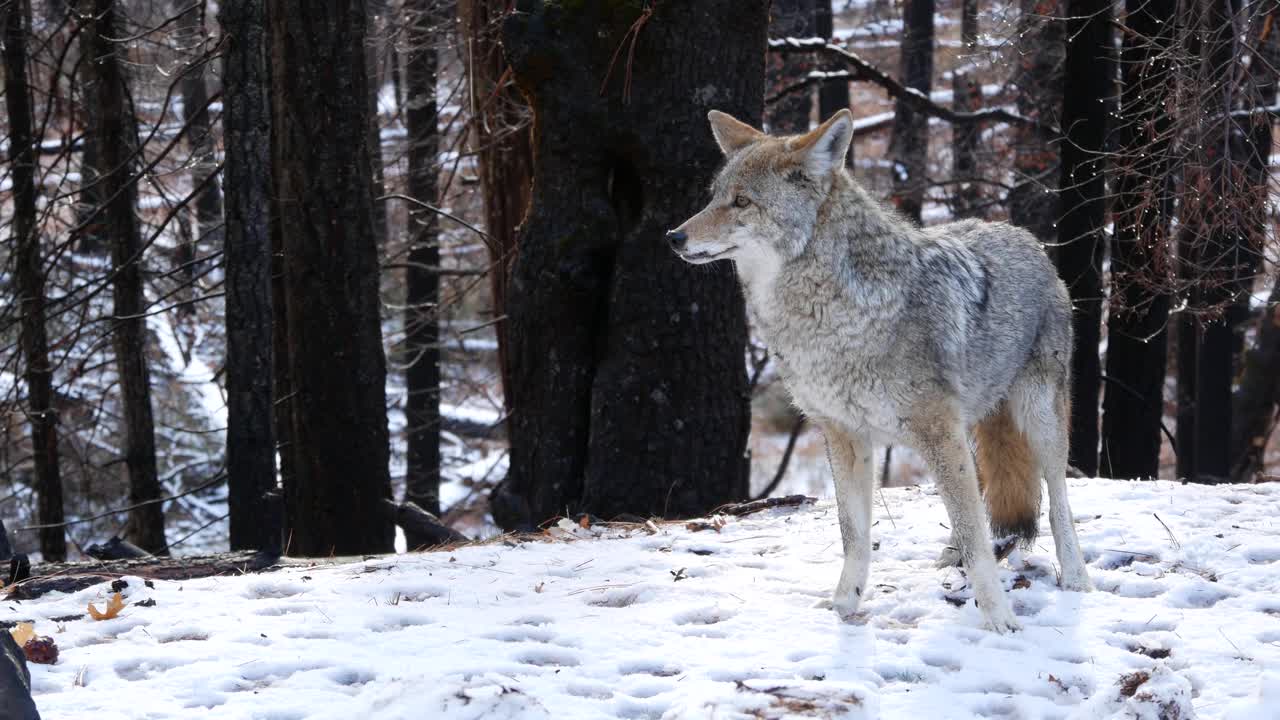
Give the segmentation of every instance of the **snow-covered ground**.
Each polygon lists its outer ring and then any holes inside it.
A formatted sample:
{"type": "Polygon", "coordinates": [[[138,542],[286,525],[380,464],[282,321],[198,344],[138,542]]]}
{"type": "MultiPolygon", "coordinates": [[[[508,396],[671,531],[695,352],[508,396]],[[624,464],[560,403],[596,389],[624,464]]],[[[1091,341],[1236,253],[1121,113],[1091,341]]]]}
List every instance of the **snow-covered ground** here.
{"type": "Polygon", "coordinates": [[[2,606],[2,620],[31,619],[62,648],[56,666],[32,666],[35,696],[45,718],[775,718],[779,717],[926,718],[1278,718],[1280,706],[1280,484],[1212,487],[1093,480],[1072,482],[1072,500],[1096,592],[1085,595],[1057,590],[1048,528],[1036,548],[1013,555],[1001,573],[1025,630],[1006,637],[985,630],[959,570],[934,570],[932,561],[948,538],[945,513],[931,486],[887,489],[875,507],[873,590],[860,617],[848,625],[813,605],[832,589],[842,556],[832,501],[762,513],[695,530],[682,523],[554,531],[555,537],[289,569],[269,574],[153,584],[127,577],[129,606],[118,620],[54,620],[106,599],[108,586],[2,606]]]}

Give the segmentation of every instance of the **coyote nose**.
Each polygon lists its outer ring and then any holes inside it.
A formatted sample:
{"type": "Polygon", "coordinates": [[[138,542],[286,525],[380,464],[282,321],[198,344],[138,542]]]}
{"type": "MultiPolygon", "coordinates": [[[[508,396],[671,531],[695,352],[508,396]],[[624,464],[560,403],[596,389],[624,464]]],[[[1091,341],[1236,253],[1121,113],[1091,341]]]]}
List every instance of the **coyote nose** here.
{"type": "Polygon", "coordinates": [[[666,237],[672,249],[676,251],[680,251],[684,248],[688,238],[686,233],[682,231],[667,231],[666,237]]]}

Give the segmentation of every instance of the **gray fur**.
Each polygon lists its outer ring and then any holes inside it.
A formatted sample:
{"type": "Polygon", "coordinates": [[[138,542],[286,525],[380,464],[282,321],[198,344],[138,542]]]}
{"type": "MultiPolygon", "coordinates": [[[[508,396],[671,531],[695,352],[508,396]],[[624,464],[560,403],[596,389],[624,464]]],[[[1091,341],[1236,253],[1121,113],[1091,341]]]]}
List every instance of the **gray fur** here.
{"type": "Polygon", "coordinates": [[[872,444],[903,443],[918,449],[934,471],[980,608],[991,626],[1001,632],[1018,626],[997,581],[989,529],[967,443],[970,429],[1006,400],[1049,482],[1051,518],[1066,588],[1085,591],[1089,587],[1065,496],[1066,419],[1071,341],[1071,301],[1052,264],[1032,234],[1007,224],[968,220],[920,230],[871,198],[844,169],[843,159],[851,137],[852,117],[843,110],[807,136],[769,138],[720,113],[712,113],[713,130],[727,156],[708,207],[678,228],[689,238],[679,254],[691,263],[733,259],[759,332],[778,359],[780,373],[797,406],[824,428],[836,483],[847,563],[831,604],[845,616],[855,612],[867,580],[872,444]]]}

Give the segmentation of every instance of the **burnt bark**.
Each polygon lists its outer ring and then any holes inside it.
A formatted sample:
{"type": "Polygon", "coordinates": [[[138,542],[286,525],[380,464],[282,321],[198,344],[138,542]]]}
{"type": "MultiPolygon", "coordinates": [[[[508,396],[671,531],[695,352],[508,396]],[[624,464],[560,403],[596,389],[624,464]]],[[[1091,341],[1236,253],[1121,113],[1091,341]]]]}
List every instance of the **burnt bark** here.
{"type": "MultiPolygon", "coordinates": [[[[214,249],[223,245],[223,194],[217,171],[216,139],[212,130],[212,121],[208,110],[209,94],[205,55],[207,39],[203,6],[193,7],[188,0],[176,0],[174,10],[179,15],[177,37],[194,64],[184,69],[179,85],[183,108],[183,119],[187,128],[186,137],[191,156],[190,164],[192,188],[200,188],[194,198],[195,230],[190,256],[192,260],[201,254],[198,247],[202,243],[214,249]]],[[[198,270],[193,264],[187,271],[193,274],[198,270]]]]}
{"type": "Polygon", "coordinates": [[[289,363],[292,473],[285,487],[291,553],[308,556],[391,551],[394,527],[379,510],[390,494],[388,432],[385,403],[385,365],[380,322],[379,276],[367,128],[369,117],[365,45],[366,11],[358,0],[327,0],[309,4],[307,14],[269,6],[272,85],[273,183],[283,249],[289,363]]]}
{"type": "Polygon", "coordinates": [[[720,156],[706,126],[705,113],[713,107],[758,124],[762,110],[767,1],[715,0],[711,2],[659,4],[641,12],[629,4],[534,3],[508,17],[502,36],[517,81],[536,112],[534,200],[519,239],[520,254],[512,270],[509,303],[512,383],[511,468],[493,513],[506,528],[536,523],[560,513],[586,511],[606,518],[625,513],[672,516],[697,514],[747,494],[748,468],[744,456],[750,415],[743,355],[746,339],[745,314],[737,282],[727,265],[693,268],[682,264],[666,247],[662,233],[699,209],[720,156]],[[620,46],[620,61],[610,70],[611,59],[620,46]]]}
{"type": "Polygon", "coordinates": [[[1107,0],[1068,0],[1067,41],[1063,113],[1064,140],[1061,146],[1061,204],[1063,215],[1058,227],[1059,248],[1057,255],[1059,273],[1069,289],[1075,311],[1073,316],[1075,344],[1072,359],[1072,408],[1069,462],[1086,474],[1095,475],[1098,467],[1098,413],[1101,367],[1099,352],[1103,295],[1101,263],[1105,245],[1104,220],[1105,213],[1104,158],[1102,153],[1107,126],[1104,100],[1112,96],[1112,76],[1110,4],[1107,0]]]}
{"type": "Polygon", "coordinates": [[[273,368],[270,209],[270,84],[265,33],[266,7],[263,0],[222,0],[219,11],[226,44],[223,57],[225,173],[227,179],[225,244],[226,300],[226,379],[228,410],[227,461],[230,545],[231,549],[270,549],[278,545],[281,528],[272,526],[264,496],[276,487],[274,416],[272,402],[272,372],[273,368]]]}
{"type": "MultiPolygon", "coordinates": [[[[133,506],[162,497],[157,468],[147,344],[143,271],[143,252],[137,208],[137,127],[120,58],[127,50],[114,39],[124,36],[117,15],[121,6],[114,0],[86,0],[83,7],[94,20],[84,33],[85,54],[96,66],[91,104],[99,111],[98,140],[104,205],[97,211],[97,221],[111,245],[113,270],[113,342],[116,358],[124,427],[124,448],[129,488],[129,504],[133,506]]],[[[126,539],[151,553],[167,553],[162,503],[154,502],[130,509],[124,533],[126,539]]]]}
{"type": "MultiPolygon", "coordinates": [[[[978,175],[977,151],[982,125],[977,122],[952,126],[953,177],[961,184],[956,186],[953,196],[954,215],[959,218],[980,217],[982,201],[981,185],[975,181],[978,175]]],[[[981,84],[967,72],[956,70],[953,74],[953,104],[956,111],[971,112],[981,109],[983,100],[981,84]]],[[[960,61],[967,64],[977,52],[978,32],[978,0],[962,0],[961,36],[963,49],[960,61]]]]}
{"type": "MultiPolygon", "coordinates": [[[[911,105],[900,100],[895,103],[895,114],[889,152],[892,165],[893,185],[891,200],[903,215],[920,225],[927,180],[928,116],[918,111],[911,105]]],[[[932,86],[934,38],[934,0],[905,0],[903,12],[904,27],[901,48],[901,73],[904,84],[928,96],[932,86]]]]}
{"type": "MultiPolygon", "coordinates": [[[[820,121],[828,118],[839,110],[850,108],[850,85],[848,79],[834,79],[820,84],[818,91],[818,105],[820,121]]],[[[815,33],[817,37],[829,40],[834,38],[833,17],[833,4],[836,0],[817,0],[815,4],[815,33]]],[[[846,159],[847,166],[853,171],[856,143],[851,141],[846,159]]],[[[838,70],[843,68],[833,65],[823,65],[822,70],[838,70]]]]}
{"type": "Polygon", "coordinates": [[[507,0],[459,0],[458,7],[461,24],[470,44],[470,82],[475,120],[472,124],[473,145],[484,196],[485,223],[491,266],[489,275],[498,352],[498,361],[505,412],[511,411],[511,374],[509,331],[506,319],[509,271],[516,254],[517,227],[524,219],[532,190],[533,155],[530,131],[530,112],[512,83],[504,74],[508,67],[500,46],[498,35],[502,17],[508,4],[507,0]]]}
{"type": "MultiPolygon", "coordinates": [[[[440,342],[438,306],[440,295],[440,276],[436,270],[440,264],[438,216],[432,211],[409,207],[409,248],[405,278],[407,296],[404,313],[406,367],[406,416],[407,454],[405,499],[432,514],[439,514],[440,452],[440,342]]],[[[408,194],[425,203],[438,206],[439,148],[437,89],[441,25],[445,17],[437,0],[415,0],[405,5],[407,46],[405,80],[408,97],[405,114],[408,137],[408,194]]],[[[404,525],[408,547],[435,544],[432,538],[404,525]]]]}
{"type": "Polygon", "coordinates": [[[1248,137],[1243,126],[1230,115],[1239,98],[1236,82],[1242,55],[1237,38],[1232,0],[1201,0],[1190,20],[1198,32],[1192,33],[1193,50],[1199,49],[1200,62],[1198,81],[1212,104],[1199,120],[1199,154],[1187,174],[1193,190],[1181,204],[1180,272],[1192,282],[1188,307],[1205,315],[1198,322],[1188,321],[1179,326],[1179,429],[1179,474],[1193,482],[1220,483],[1230,476],[1232,424],[1231,391],[1239,343],[1230,308],[1247,290],[1257,260],[1249,241],[1258,237],[1256,228],[1250,226],[1262,199],[1248,195],[1248,137]]]}
{"type": "MultiPolygon", "coordinates": [[[[1063,0],[1021,0],[1021,12],[1017,26],[1012,84],[1016,87],[1016,105],[1019,113],[1057,127],[1062,105],[1063,74],[1066,50],[1063,0]]],[[[1060,170],[1057,138],[1042,129],[1016,126],[1011,129],[1013,135],[1015,184],[1008,197],[1009,215],[1013,224],[1026,228],[1047,246],[1046,251],[1056,257],[1057,227],[1061,204],[1057,190],[1060,170]]]]}
{"type": "Polygon", "coordinates": [[[1168,155],[1171,120],[1164,106],[1172,80],[1168,54],[1174,37],[1176,0],[1127,0],[1121,66],[1123,86],[1117,132],[1119,148],[1114,165],[1115,185],[1108,336],[1100,467],[1101,475],[1117,478],[1156,478],[1159,471],[1166,362],[1169,298],[1156,279],[1169,270],[1171,195],[1168,190],[1169,170],[1168,155]]]}
{"type": "MultiPolygon", "coordinates": [[[[14,273],[21,316],[20,342],[25,363],[25,378],[28,388],[26,413],[30,421],[39,525],[58,525],[64,521],[63,497],[58,454],[58,412],[53,403],[52,368],[49,357],[45,310],[47,301],[35,196],[35,164],[33,119],[27,69],[27,15],[30,10],[27,2],[12,2],[4,13],[5,98],[9,125],[8,141],[13,199],[13,236],[16,246],[14,273]]],[[[39,535],[40,550],[45,560],[63,560],[66,556],[65,529],[59,526],[41,528],[39,535]]],[[[7,552],[8,541],[6,536],[0,543],[7,552]]]]}
{"type": "MultiPolygon", "coordinates": [[[[1233,482],[1247,482],[1262,469],[1266,443],[1274,427],[1276,406],[1280,404],[1280,314],[1275,310],[1280,304],[1280,279],[1278,279],[1260,316],[1253,346],[1241,357],[1239,385],[1232,402],[1232,431],[1230,452],[1233,482]]],[[[1251,63],[1250,68],[1256,90],[1256,105],[1267,106],[1276,103],[1278,78],[1276,70],[1280,65],[1280,30],[1274,23],[1277,13],[1273,11],[1261,17],[1259,26],[1254,33],[1254,46],[1262,61],[1251,63]]],[[[1270,114],[1252,118],[1247,163],[1250,189],[1260,194],[1259,200],[1265,205],[1265,194],[1268,190],[1270,153],[1273,147],[1273,123],[1270,114]]],[[[1267,225],[1265,219],[1254,226],[1255,232],[1265,234],[1267,225]]]]}
{"type": "MultiPolygon", "coordinates": [[[[792,37],[805,38],[814,36],[817,31],[815,14],[817,5],[831,0],[774,0],[771,6],[769,32],[771,37],[792,37]]],[[[769,131],[775,134],[795,134],[808,132],[813,104],[812,94],[807,88],[780,98],[766,109],[765,118],[769,131]]],[[[766,86],[771,93],[804,79],[814,67],[813,56],[808,54],[786,54],[770,53],[766,60],[766,86]]]]}

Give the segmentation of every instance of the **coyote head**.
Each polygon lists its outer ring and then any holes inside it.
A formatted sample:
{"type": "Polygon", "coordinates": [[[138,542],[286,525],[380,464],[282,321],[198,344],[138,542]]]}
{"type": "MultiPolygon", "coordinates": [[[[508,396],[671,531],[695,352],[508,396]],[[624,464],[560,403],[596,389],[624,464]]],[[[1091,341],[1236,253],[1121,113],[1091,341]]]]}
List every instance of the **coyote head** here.
{"type": "Polygon", "coordinates": [[[719,111],[711,111],[708,117],[714,137],[727,159],[711,186],[712,199],[706,208],[666,235],[673,250],[688,263],[699,264],[731,258],[740,266],[777,266],[799,255],[805,248],[818,221],[818,213],[839,174],[844,173],[844,160],[852,135],[852,116],[848,110],[840,110],[818,128],[799,136],[771,137],[719,111]]]}

